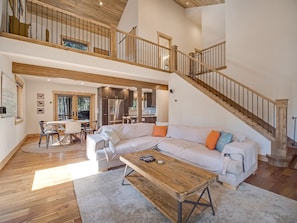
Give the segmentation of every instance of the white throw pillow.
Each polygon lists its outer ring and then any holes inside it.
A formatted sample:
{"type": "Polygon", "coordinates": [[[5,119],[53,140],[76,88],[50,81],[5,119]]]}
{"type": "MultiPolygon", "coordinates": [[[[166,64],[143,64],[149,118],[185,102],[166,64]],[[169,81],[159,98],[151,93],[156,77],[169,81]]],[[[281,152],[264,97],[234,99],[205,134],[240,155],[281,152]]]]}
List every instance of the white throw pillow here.
{"type": "Polygon", "coordinates": [[[116,133],[116,132],[111,129],[109,130],[104,132],[104,135],[110,140],[113,145],[115,145],[120,142],[120,139],[116,133]]]}

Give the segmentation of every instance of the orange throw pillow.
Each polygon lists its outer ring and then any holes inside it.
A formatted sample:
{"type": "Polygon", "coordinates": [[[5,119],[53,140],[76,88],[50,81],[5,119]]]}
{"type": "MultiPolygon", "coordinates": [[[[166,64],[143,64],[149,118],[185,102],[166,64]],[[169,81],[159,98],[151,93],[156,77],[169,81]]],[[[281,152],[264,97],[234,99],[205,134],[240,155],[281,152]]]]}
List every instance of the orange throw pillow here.
{"type": "Polygon", "coordinates": [[[206,147],[211,150],[214,150],[216,148],[216,144],[220,136],[220,132],[213,130],[212,130],[207,137],[206,142],[206,147]]]}
{"type": "Polygon", "coordinates": [[[167,133],[167,126],[156,126],[155,124],[153,131],[153,136],[158,137],[165,137],[167,133]]]}

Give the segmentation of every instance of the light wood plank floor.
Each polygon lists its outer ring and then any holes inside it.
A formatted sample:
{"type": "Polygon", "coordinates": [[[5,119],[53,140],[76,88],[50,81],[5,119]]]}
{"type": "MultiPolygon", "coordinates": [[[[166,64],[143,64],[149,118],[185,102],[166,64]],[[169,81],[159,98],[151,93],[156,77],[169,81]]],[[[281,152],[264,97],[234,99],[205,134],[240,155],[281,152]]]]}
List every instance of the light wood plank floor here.
{"type": "MultiPolygon", "coordinates": [[[[71,177],[67,173],[67,165],[83,162],[87,160],[85,151],[66,152],[62,156],[56,155],[24,153],[23,151],[19,150],[2,170],[0,173],[0,222],[42,222],[59,223],[63,222],[70,223],[78,223],[82,222],[81,220],[71,177]],[[51,173],[45,173],[41,170],[51,170],[51,173]],[[39,185],[35,185],[38,177],[39,179],[39,185]],[[53,182],[50,178],[57,178],[53,182]],[[46,186],[48,184],[53,186],[46,186]]],[[[281,168],[273,167],[266,163],[260,161],[258,170],[256,174],[245,181],[254,185],[297,200],[297,170],[286,168],[281,168]]],[[[29,138],[25,143],[37,142],[36,138],[29,138]]]]}

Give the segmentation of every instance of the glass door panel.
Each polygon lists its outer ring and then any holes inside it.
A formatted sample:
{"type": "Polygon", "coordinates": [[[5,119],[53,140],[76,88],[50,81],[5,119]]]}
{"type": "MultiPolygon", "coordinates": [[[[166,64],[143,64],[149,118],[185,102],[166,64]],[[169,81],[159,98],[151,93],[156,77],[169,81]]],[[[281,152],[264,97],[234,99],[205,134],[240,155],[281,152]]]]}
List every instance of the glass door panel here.
{"type": "Polygon", "coordinates": [[[78,111],[77,118],[79,120],[89,120],[90,118],[90,97],[88,96],[78,96],[77,105],[77,113],[78,111]]]}
{"type": "Polygon", "coordinates": [[[57,105],[58,115],[58,120],[62,120],[73,119],[73,111],[72,104],[73,106],[72,100],[72,96],[58,95],[58,101],[57,99],[58,107],[57,105]]]}

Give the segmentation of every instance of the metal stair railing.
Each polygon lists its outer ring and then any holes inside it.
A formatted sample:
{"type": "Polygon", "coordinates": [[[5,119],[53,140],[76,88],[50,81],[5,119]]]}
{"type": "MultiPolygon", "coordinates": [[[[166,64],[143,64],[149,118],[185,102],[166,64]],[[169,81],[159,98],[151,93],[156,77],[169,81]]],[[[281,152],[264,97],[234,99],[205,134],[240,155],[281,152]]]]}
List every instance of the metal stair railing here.
{"type": "Polygon", "coordinates": [[[189,78],[229,105],[247,118],[253,121],[257,125],[259,126],[270,135],[275,138],[276,134],[276,102],[273,100],[263,95],[231,78],[219,71],[192,57],[177,50],[176,58],[176,72],[189,78]]]}

